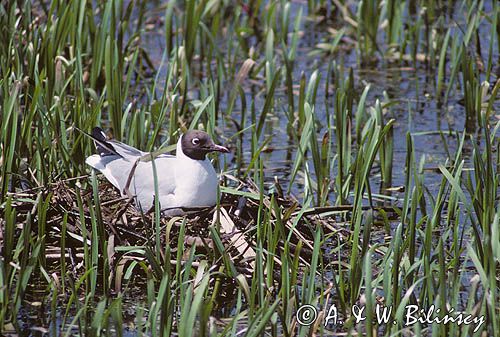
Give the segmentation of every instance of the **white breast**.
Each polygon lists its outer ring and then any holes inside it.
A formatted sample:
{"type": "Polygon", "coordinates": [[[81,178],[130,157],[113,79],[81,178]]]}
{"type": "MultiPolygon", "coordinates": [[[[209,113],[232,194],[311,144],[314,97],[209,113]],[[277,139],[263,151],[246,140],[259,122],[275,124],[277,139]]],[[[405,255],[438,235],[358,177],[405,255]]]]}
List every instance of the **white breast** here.
{"type": "MultiPolygon", "coordinates": [[[[215,205],[217,196],[217,187],[218,181],[216,173],[212,165],[208,159],[202,161],[198,160],[194,160],[187,158],[177,158],[175,169],[175,173],[176,187],[174,193],[174,199],[171,204],[166,207],[188,207],[211,206],[215,205]]],[[[163,203],[161,208],[164,208],[163,203]]]]}

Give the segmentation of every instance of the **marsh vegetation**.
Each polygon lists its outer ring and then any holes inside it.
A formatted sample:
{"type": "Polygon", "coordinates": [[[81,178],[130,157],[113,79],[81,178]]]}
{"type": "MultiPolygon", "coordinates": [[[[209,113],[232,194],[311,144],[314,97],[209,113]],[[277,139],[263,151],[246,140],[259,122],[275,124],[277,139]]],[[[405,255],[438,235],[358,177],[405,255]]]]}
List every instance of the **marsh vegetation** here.
{"type": "Polygon", "coordinates": [[[497,1],[458,0],[353,0],[241,1],[213,0],[161,1],[54,1],[1,1],[0,6],[0,318],[1,333],[25,336],[61,335],[236,336],[328,336],[332,335],[495,336],[500,330],[500,240],[498,102],[500,63],[500,7],[497,1]],[[84,162],[95,149],[90,139],[78,130],[90,131],[96,124],[108,130],[114,138],[145,151],[171,150],[183,130],[202,129],[229,147],[232,154],[211,157],[221,176],[220,198],[216,207],[173,218],[162,217],[158,207],[146,214],[138,212],[84,162]],[[474,325],[431,322],[404,323],[404,310],[409,305],[483,317],[485,321],[475,332],[474,325]],[[310,325],[299,325],[296,312],[305,303],[317,308],[319,317],[310,325]],[[392,308],[390,324],[378,324],[373,310],[379,304],[392,308]],[[342,324],[322,324],[331,306],[336,306],[342,324]],[[350,310],[355,305],[366,308],[366,320],[357,323],[350,310]]]}

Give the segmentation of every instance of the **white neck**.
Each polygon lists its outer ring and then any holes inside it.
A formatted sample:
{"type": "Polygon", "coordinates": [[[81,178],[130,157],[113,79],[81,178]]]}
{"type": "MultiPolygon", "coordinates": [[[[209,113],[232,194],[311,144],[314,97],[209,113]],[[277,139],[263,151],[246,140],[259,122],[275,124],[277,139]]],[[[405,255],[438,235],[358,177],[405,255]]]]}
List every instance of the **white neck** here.
{"type": "Polygon", "coordinates": [[[182,134],[178,141],[176,147],[176,157],[180,159],[191,159],[185,155],[182,150],[182,143],[181,145],[183,135],[182,134]]]}

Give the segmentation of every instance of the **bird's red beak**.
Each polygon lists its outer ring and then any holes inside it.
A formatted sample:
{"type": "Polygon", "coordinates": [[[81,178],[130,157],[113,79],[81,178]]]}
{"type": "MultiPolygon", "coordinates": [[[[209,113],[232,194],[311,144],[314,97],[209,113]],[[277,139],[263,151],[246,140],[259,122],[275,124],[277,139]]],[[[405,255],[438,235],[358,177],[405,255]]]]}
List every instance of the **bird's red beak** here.
{"type": "Polygon", "coordinates": [[[225,153],[229,153],[230,151],[226,147],[215,144],[210,148],[211,151],[215,151],[225,153]]]}

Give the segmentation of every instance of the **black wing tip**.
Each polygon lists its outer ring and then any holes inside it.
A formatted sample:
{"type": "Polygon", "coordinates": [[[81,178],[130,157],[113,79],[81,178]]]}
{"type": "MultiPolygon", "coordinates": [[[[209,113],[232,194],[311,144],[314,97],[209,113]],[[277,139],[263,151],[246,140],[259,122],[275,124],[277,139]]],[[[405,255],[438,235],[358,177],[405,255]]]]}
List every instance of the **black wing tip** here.
{"type": "Polygon", "coordinates": [[[102,128],[95,126],[92,130],[92,136],[96,139],[100,140],[101,141],[106,141],[108,140],[106,134],[102,128]]]}
{"type": "Polygon", "coordinates": [[[108,141],[106,134],[102,128],[96,126],[92,129],[92,133],[91,134],[95,144],[97,152],[101,157],[105,156],[114,155],[119,155],[114,148],[108,141]]]}

